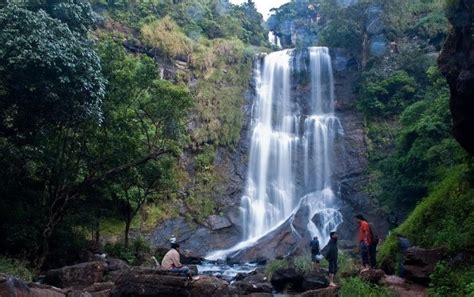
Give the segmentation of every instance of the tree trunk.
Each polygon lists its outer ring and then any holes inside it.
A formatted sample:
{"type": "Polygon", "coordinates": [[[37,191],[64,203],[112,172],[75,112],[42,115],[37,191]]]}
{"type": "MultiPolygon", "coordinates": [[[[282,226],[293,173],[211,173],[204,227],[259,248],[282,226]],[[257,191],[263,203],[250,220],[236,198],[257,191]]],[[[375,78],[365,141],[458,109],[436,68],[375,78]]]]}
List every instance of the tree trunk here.
{"type": "Polygon", "coordinates": [[[128,217],[126,221],[125,219],[125,247],[128,247],[128,234],[130,231],[130,229],[131,219],[128,219],[128,217]]]}

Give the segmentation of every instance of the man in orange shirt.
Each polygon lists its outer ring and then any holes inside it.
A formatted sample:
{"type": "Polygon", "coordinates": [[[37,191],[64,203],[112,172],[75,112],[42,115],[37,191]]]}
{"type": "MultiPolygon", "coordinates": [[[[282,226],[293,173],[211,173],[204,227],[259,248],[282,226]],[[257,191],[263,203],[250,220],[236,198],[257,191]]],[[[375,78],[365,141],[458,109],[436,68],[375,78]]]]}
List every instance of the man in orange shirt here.
{"type": "Polygon", "coordinates": [[[359,225],[359,233],[358,237],[360,253],[361,253],[362,267],[363,267],[361,271],[362,272],[369,270],[369,252],[368,248],[371,243],[370,227],[366,219],[360,214],[355,216],[356,219],[359,225]]]}

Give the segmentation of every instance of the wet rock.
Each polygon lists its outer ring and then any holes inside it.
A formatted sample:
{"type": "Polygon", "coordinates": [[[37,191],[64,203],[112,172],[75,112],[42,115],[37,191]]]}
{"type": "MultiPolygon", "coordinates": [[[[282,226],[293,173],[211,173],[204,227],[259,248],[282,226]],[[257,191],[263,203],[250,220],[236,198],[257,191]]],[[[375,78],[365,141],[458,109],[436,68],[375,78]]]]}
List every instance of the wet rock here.
{"type": "Polygon", "coordinates": [[[191,296],[195,297],[208,296],[223,296],[228,295],[229,285],[226,281],[214,277],[201,275],[203,276],[199,276],[199,279],[192,282],[191,296]]]}
{"type": "Polygon", "coordinates": [[[252,274],[248,274],[246,275],[240,274],[239,279],[232,284],[232,287],[234,287],[238,293],[244,295],[248,295],[254,293],[271,293],[273,290],[272,286],[269,282],[266,276],[262,273],[256,273],[252,274]]]}
{"type": "Polygon", "coordinates": [[[60,289],[48,286],[25,282],[21,280],[6,274],[0,273],[0,296],[5,297],[11,296],[20,297],[35,297],[39,296],[44,297],[65,297],[66,295],[64,291],[60,289]]]}
{"type": "Polygon", "coordinates": [[[283,269],[277,269],[272,275],[271,279],[271,283],[274,289],[278,292],[282,292],[287,289],[291,289],[300,292],[302,291],[302,284],[304,279],[304,275],[293,268],[287,268],[283,269]]]}
{"type": "Polygon", "coordinates": [[[227,228],[232,226],[232,223],[226,217],[215,215],[210,215],[206,221],[206,225],[213,231],[222,229],[227,228]]]}
{"type": "Polygon", "coordinates": [[[368,270],[360,273],[360,275],[361,279],[374,284],[378,284],[383,280],[385,276],[385,272],[383,270],[379,269],[370,269],[368,270]]]}
{"type": "Polygon", "coordinates": [[[81,289],[88,286],[98,282],[102,282],[104,275],[104,273],[108,270],[108,266],[106,262],[98,261],[93,262],[88,262],[75,265],[71,266],[66,266],[62,268],[50,270],[46,272],[45,282],[49,285],[61,288],[70,288],[81,289]]]}
{"type": "Polygon", "coordinates": [[[416,247],[408,248],[406,255],[404,263],[404,267],[406,272],[405,277],[409,280],[423,285],[428,286],[430,282],[430,275],[434,272],[436,264],[445,257],[446,253],[445,249],[424,249],[416,247]]]}
{"type": "Polygon", "coordinates": [[[195,254],[190,250],[185,250],[180,253],[180,259],[182,264],[195,264],[193,265],[199,264],[204,260],[203,257],[199,256],[195,254]]]}
{"type": "Polygon", "coordinates": [[[328,287],[329,286],[329,282],[325,275],[324,275],[320,273],[310,273],[312,274],[305,275],[302,283],[302,287],[303,291],[315,290],[328,287]]]}
{"type": "Polygon", "coordinates": [[[240,232],[233,226],[214,231],[206,227],[187,221],[183,218],[175,218],[167,221],[154,230],[150,237],[153,245],[158,248],[169,249],[169,239],[171,235],[175,235],[180,245],[182,250],[188,250],[192,252],[193,256],[198,257],[204,257],[209,251],[227,248],[239,242],[241,238],[240,232]]]}
{"type": "Polygon", "coordinates": [[[338,296],[338,292],[340,288],[341,287],[337,286],[335,287],[329,287],[315,290],[311,290],[303,293],[300,295],[298,296],[305,297],[336,297],[338,296]]]}

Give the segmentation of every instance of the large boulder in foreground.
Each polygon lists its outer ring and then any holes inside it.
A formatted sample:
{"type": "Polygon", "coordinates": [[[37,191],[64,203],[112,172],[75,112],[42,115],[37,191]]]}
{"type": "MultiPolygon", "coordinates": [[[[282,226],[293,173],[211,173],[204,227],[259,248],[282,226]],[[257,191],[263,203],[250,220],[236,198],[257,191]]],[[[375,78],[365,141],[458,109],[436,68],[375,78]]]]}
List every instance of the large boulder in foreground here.
{"type": "Polygon", "coordinates": [[[232,291],[237,293],[241,295],[247,295],[259,293],[273,293],[273,288],[266,276],[260,272],[253,272],[247,275],[241,275],[237,281],[232,284],[232,291]]]}
{"type": "Polygon", "coordinates": [[[65,292],[60,289],[48,286],[31,283],[27,283],[21,280],[5,274],[0,273],[0,296],[5,297],[15,296],[16,297],[64,297],[66,296],[65,292]]]}
{"type": "Polygon", "coordinates": [[[185,277],[166,271],[134,267],[121,275],[116,282],[111,294],[112,297],[137,297],[152,296],[175,297],[201,297],[224,296],[229,296],[229,285],[226,281],[210,276],[199,276],[199,280],[191,280],[185,277]]]}
{"type": "Polygon", "coordinates": [[[434,271],[437,263],[441,260],[446,256],[446,251],[443,249],[425,249],[416,247],[408,248],[406,255],[404,263],[404,267],[406,272],[405,277],[409,280],[423,285],[428,286],[431,280],[430,276],[434,271]]]}
{"type": "Polygon", "coordinates": [[[328,287],[329,283],[328,279],[323,274],[318,272],[306,273],[298,271],[293,268],[284,268],[282,269],[278,269],[272,274],[271,283],[274,289],[278,292],[282,292],[288,290],[296,291],[297,292],[301,292],[320,289],[328,287]]]}
{"type": "Polygon", "coordinates": [[[91,285],[95,283],[102,282],[105,273],[108,269],[108,263],[101,261],[95,261],[93,262],[86,262],[71,266],[67,266],[57,269],[50,270],[46,272],[45,282],[49,285],[61,288],[70,288],[81,289],[91,285]]]}

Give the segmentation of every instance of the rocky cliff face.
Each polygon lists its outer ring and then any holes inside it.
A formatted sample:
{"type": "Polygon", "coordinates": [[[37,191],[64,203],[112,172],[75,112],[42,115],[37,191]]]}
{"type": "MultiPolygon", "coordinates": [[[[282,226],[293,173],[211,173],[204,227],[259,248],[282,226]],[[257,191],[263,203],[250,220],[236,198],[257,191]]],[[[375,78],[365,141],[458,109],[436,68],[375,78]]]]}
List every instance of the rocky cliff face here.
{"type": "MultiPolygon", "coordinates": [[[[357,227],[352,217],[359,212],[365,215],[378,227],[380,233],[384,233],[387,229],[383,214],[372,204],[365,190],[368,184],[367,168],[368,162],[367,145],[365,139],[366,132],[363,117],[355,111],[353,89],[354,85],[355,69],[351,69],[349,60],[340,51],[332,51],[335,75],[335,86],[336,114],[340,119],[345,133],[336,147],[333,181],[333,186],[339,197],[339,205],[345,221],[339,226],[338,230],[342,239],[352,240],[357,227]]],[[[241,225],[239,209],[241,196],[245,186],[249,147],[249,133],[251,106],[255,96],[252,85],[246,97],[246,103],[243,107],[245,120],[238,145],[233,149],[226,147],[219,147],[214,165],[223,176],[225,190],[222,196],[216,197],[218,204],[226,206],[224,211],[219,215],[211,216],[203,223],[190,222],[183,217],[170,220],[159,226],[155,229],[150,238],[154,245],[164,247],[168,246],[170,235],[175,235],[183,248],[191,250],[199,256],[204,256],[208,251],[229,248],[241,240],[241,225]]],[[[303,207],[292,221],[284,224],[279,228],[261,240],[253,247],[249,248],[235,256],[232,260],[238,262],[305,253],[309,238],[305,224],[299,224],[300,218],[306,214],[303,207]]],[[[303,96],[309,90],[303,86],[294,85],[295,96],[303,96]]]]}
{"type": "Polygon", "coordinates": [[[470,154],[474,154],[474,139],[472,130],[474,126],[474,20],[474,2],[470,0],[457,0],[452,3],[448,9],[448,17],[452,26],[440,56],[438,60],[438,64],[443,74],[447,79],[451,92],[450,107],[453,118],[453,134],[456,139],[470,154]]]}

